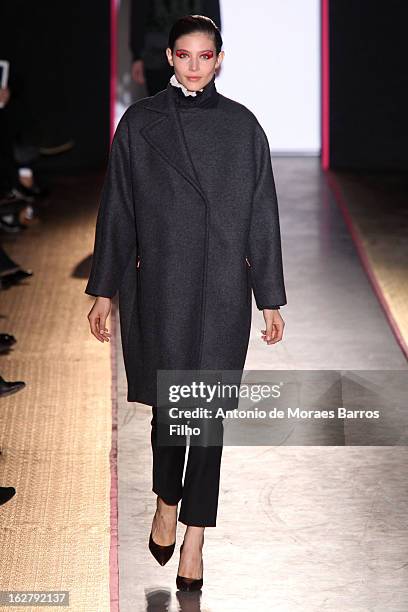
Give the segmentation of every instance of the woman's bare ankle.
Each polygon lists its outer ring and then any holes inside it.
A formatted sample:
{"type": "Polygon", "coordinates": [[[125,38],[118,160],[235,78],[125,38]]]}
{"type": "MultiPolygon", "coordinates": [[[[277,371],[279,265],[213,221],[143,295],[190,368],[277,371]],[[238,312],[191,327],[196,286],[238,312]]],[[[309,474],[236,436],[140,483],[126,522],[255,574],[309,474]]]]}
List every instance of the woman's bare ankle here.
{"type": "Polygon", "coordinates": [[[205,527],[187,526],[184,538],[184,542],[187,548],[191,546],[195,548],[197,546],[201,549],[204,544],[204,533],[205,527]]]}

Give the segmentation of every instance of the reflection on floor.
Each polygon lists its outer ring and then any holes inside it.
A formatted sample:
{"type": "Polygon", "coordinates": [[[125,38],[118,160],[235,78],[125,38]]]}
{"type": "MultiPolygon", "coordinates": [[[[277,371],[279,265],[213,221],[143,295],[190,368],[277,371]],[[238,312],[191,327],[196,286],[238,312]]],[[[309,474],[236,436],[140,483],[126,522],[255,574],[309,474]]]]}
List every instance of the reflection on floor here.
{"type": "Polygon", "coordinates": [[[375,290],[389,319],[397,339],[408,358],[408,221],[407,206],[408,180],[406,173],[392,174],[355,174],[344,172],[328,173],[329,183],[346,221],[375,290]]]}
{"type": "MultiPolygon", "coordinates": [[[[224,447],[217,528],[207,528],[204,552],[204,585],[201,597],[176,592],[175,578],[184,528],[179,522],[176,550],[168,565],[160,568],[146,547],[155,506],[155,494],[151,492],[150,405],[126,403],[126,387],[120,346],[118,342],[119,552],[121,612],[162,611],[245,612],[256,611],[296,612],[384,610],[398,612],[408,609],[408,569],[406,558],[408,543],[408,493],[405,476],[408,465],[408,453],[406,447],[364,446],[228,446],[224,447]]],[[[320,170],[318,158],[274,158],[273,162],[278,191],[288,304],[280,310],[286,324],[283,342],[267,347],[260,338],[264,317],[253,305],[253,323],[246,369],[291,370],[311,369],[382,370],[407,370],[407,363],[363,269],[341,213],[320,170]]]]}

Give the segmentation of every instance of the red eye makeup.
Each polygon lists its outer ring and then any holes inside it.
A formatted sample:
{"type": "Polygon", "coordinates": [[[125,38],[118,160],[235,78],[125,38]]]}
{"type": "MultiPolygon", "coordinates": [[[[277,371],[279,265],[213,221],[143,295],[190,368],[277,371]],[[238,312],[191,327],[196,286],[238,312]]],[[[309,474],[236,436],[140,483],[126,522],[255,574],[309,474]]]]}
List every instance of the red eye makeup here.
{"type": "MultiPolygon", "coordinates": [[[[188,54],[190,53],[184,50],[178,49],[175,54],[176,54],[176,56],[182,59],[186,56],[190,55],[188,54]]],[[[207,51],[206,51],[200,54],[200,56],[204,56],[208,59],[212,59],[214,56],[214,52],[211,50],[207,51]]]]}

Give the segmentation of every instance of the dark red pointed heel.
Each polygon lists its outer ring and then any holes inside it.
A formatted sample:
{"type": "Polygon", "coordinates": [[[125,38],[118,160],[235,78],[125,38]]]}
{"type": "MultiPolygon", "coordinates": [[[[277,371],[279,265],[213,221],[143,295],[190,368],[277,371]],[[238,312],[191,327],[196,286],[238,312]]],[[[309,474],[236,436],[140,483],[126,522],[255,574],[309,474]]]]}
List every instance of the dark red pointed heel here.
{"type": "MultiPolygon", "coordinates": [[[[203,583],[203,576],[199,579],[189,578],[181,576],[177,573],[176,581],[176,585],[179,590],[184,591],[198,591],[202,589],[203,583]]],[[[180,547],[180,555],[182,551],[183,543],[180,547]]],[[[202,573],[203,571],[203,559],[202,561],[202,573]]]]}
{"type": "Polygon", "coordinates": [[[160,545],[154,542],[152,535],[152,532],[150,532],[149,543],[149,549],[154,557],[158,562],[163,567],[169,560],[173,554],[175,547],[175,541],[173,544],[166,546],[160,545]]]}

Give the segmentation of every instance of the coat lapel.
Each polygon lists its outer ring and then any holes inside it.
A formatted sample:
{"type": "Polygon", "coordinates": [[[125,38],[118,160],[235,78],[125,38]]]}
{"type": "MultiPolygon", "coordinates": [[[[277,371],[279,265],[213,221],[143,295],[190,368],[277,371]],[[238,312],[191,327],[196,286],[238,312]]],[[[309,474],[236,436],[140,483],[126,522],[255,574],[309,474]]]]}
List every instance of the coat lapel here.
{"type": "Polygon", "coordinates": [[[141,103],[145,108],[160,113],[160,116],[155,115],[150,123],[149,123],[140,130],[141,135],[150,146],[171,166],[186,180],[194,187],[205,201],[206,197],[196,177],[194,168],[191,161],[178,120],[177,113],[172,96],[169,88],[174,86],[169,84],[166,89],[153,96],[146,98],[141,103]]]}

